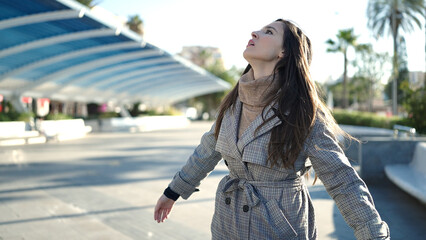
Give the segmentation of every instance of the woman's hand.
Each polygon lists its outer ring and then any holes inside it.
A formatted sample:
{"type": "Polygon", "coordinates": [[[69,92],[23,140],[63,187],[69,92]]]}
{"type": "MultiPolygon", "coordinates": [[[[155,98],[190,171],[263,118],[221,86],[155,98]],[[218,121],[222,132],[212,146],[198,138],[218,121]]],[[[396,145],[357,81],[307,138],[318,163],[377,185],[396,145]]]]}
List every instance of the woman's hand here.
{"type": "Polygon", "coordinates": [[[159,223],[164,221],[168,216],[175,202],[174,200],[168,198],[163,194],[159,199],[157,202],[154,213],[154,220],[155,220],[159,223]]]}

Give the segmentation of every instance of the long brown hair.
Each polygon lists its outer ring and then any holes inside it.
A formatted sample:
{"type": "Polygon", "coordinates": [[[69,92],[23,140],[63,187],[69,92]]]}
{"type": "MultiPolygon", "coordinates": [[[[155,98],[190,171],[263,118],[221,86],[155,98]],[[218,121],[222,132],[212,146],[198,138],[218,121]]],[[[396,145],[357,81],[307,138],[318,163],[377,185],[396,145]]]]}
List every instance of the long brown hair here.
{"type": "MultiPolygon", "coordinates": [[[[304,142],[309,134],[317,117],[326,124],[329,129],[336,135],[339,134],[352,139],[352,137],[339,128],[328,109],[320,98],[316,88],[315,84],[310,75],[309,68],[312,58],[312,49],[311,42],[301,29],[288,20],[278,19],[278,21],[283,23],[284,32],[283,43],[284,55],[277,63],[272,74],[274,78],[278,76],[279,88],[269,100],[266,106],[274,105],[274,114],[271,118],[265,119],[258,129],[276,116],[283,122],[271,130],[271,135],[268,147],[268,161],[272,166],[277,165],[287,168],[292,168],[297,158],[303,147],[304,142]],[[319,112],[323,114],[316,114],[319,112]]],[[[219,112],[216,123],[215,134],[217,140],[220,128],[225,113],[228,109],[233,110],[238,96],[238,83],[231,92],[229,92],[222,102],[219,108],[219,112]]],[[[250,63],[244,71],[243,75],[251,69],[250,63]]],[[[264,116],[265,107],[262,112],[262,116],[264,116]]]]}

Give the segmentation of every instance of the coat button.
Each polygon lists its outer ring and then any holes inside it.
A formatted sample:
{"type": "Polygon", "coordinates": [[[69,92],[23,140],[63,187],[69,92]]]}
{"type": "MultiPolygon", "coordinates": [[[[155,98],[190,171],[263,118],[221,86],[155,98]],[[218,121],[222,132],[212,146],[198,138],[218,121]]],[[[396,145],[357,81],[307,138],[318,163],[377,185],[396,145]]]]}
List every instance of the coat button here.
{"type": "Polygon", "coordinates": [[[243,211],[246,212],[250,211],[249,210],[249,206],[248,205],[244,205],[243,207],[243,211]]]}
{"type": "Polygon", "coordinates": [[[231,198],[227,197],[225,200],[225,202],[228,206],[231,202],[231,198]]]}

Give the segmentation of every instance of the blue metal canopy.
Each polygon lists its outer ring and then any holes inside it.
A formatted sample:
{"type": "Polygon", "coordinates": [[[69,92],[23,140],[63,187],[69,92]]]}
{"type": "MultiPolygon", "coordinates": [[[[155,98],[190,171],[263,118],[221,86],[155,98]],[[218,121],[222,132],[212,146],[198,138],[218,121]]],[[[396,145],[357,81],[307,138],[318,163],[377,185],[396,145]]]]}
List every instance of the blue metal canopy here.
{"type": "Polygon", "coordinates": [[[172,55],[145,41],[138,35],[128,29],[95,15],[86,7],[74,1],[68,0],[0,0],[0,94],[7,96],[20,96],[43,97],[65,101],[102,102],[111,101],[122,103],[141,101],[153,106],[168,104],[199,95],[226,90],[231,85],[199,67],[180,57],[172,55]]]}

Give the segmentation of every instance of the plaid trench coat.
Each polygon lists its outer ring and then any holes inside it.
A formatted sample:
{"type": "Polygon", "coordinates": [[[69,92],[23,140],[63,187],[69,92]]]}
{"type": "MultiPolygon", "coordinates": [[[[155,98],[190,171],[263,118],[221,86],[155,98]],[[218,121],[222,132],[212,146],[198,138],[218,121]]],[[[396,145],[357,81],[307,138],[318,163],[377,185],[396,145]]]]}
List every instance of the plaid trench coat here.
{"type": "MultiPolygon", "coordinates": [[[[259,129],[254,137],[254,131],[262,122],[262,115],[258,116],[238,139],[237,135],[242,103],[237,99],[234,111],[228,110],[224,116],[217,141],[214,136],[215,124],[203,136],[199,145],[183,167],[174,177],[169,187],[186,200],[196,189],[201,182],[223,157],[229,169],[229,175],[225,176],[220,182],[216,193],[215,210],[211,226],[212,239],[317,239],[314,210],[310,196],[302,176],[312,166],[325,186],[328,193],[334,200],[348,225],[353,228],[356,239],[389,239],[389,230],[387,225],[380,217],[374,206],[373,200],[365,184],[352,167],[333,136],[318,119],[315,123],[313,129],[304,144],[303,150],[299,155],[292,170],[279,167],[271,168],[267,163],[267,148],[272,128],[282,121],[276,117],[259,129]]],[[[270,105],[264,112],[265,119],[273,115],[270,105]]]]}

